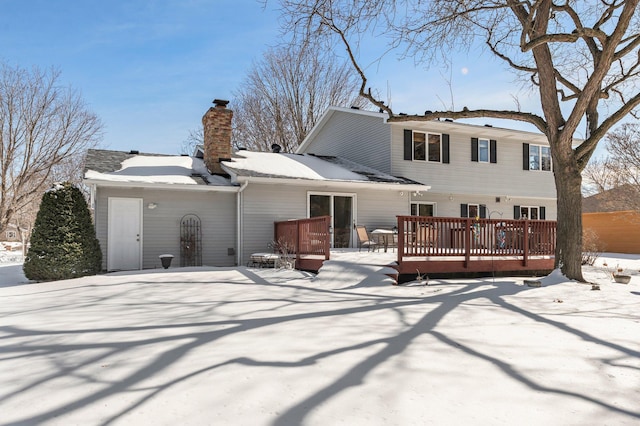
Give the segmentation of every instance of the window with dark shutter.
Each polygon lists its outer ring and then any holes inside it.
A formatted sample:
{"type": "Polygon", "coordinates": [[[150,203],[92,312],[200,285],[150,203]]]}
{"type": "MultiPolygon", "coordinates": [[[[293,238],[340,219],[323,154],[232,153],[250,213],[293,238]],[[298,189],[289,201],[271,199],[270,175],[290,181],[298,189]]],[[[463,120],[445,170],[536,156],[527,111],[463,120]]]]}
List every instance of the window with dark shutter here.
{"type": "Polygon", "coordinates": [[[468,205],[466,204],[461,204],[460,207],[460,217],[462,217],[464,218],[468,217],[468,205]]]}
{"type": "Polygon", "coordinates": [[[518,205],[514,205],[513,216],[514,220],[516,220],[520,219],[520,206],[518,205]]]}
{"type": "Polygon", "coordinates": [[[493,163],[497,163],[497,141],[495,140],[490,140],[490,162],[493,163]]]}
{"type": "Polygon", "coordinates": [[[447,134],[442,134],[442,163],[446,164],[450,163],[449,146],[450,145],[449,140],[449,135],[447,134]]]}
{"type": "Polygon", "coordinates": [[[404,131],[404,160],[408,160],[411,161],[413,157],[412,155],[413,147],[413,141],[412,130],[406,129],[404,131]]]}
{"type": "Polygon", "coordinates": [[[529,170],[529,144],[527,143],[523,143],[523,170],[529,170]]]}
{"type": "Polygon", "coordinates": [[[471,138],[471,161],[474,162],[478,162],[478,138],[471,138]]]}
{"type": "Polygon", "coordinates": [[[539,219],[542,220],[546,220],[546,209],[544,206],[540,206],[539,209],[539,219]]]}
{"type": "Polygon", "coordinates": [[[479,217],[482,218],[486,218],[487,216],[487,210],[485,205],[480,205],[479,213],[479,217]]]}

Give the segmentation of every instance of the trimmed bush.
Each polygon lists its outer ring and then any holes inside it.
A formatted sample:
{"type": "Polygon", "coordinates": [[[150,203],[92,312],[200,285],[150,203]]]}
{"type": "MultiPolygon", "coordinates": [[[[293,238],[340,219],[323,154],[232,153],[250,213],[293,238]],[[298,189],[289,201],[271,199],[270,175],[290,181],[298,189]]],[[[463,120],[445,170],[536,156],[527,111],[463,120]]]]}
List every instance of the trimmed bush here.
{"type": "Polygon", "coordinates": [[[45,281],[66,279],[96,274],[101,271],[102,256],[89,210],[85,199],[79,189],[70,183],[66,182],[61,184],[57,184],[43,195],[32,233],[30,245],[23,267],[25,275],[29,280],[45,281]]]}

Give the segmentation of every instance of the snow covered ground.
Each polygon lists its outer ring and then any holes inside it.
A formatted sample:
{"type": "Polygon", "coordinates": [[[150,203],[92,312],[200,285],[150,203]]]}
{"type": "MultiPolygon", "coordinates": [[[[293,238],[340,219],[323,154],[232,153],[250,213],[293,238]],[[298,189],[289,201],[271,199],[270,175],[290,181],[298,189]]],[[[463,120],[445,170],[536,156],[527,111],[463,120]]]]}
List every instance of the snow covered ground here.
{"type": "Polygon", "coordinates": [[[327,263],[317,276],[295,271],[243,268],[181,268],[105,275],[50,283],[26,284],[19,265],[0,265],[0,424],[165,425],[426,425],[625,425],[640,424],[640,260],[638,256],[605,255],[596,262],[625,268],[633,277],[628,285],[613,283],[603,267],[585,269],[586,278],[602,287],[594,292],[591,285],[569,282],[557,273],[544,279],[542,288],[525,287],[521,278],[430,280],[428,287],[418,282],[393,287],[382,269],[345,255],[327,263]]]}

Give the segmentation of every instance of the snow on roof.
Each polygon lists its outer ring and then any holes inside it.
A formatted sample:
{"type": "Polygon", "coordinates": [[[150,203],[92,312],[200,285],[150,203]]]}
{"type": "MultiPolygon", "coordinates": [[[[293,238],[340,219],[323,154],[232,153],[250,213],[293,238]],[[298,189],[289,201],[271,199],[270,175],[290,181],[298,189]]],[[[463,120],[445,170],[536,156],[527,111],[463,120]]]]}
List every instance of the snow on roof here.
{"type": "Polygon", "coordinates": [[[233,159],[222,163],[224,168],[237,176],[250,177],[263,177],[312,180],[328,180],[362,182],[379,182],[409,184],[418,184],[415,182],[385,174],[377,170],[360,165],[356,163],[334,157],[324,157],[307,154],[274,153],[262,152],[239,151],[233,159]]]}
{"type": "Polygon", "coordinates": [[[87,160],[85,179],[112,182],[122,182],[164,184],[204,185],[231,186],[229,179],[219,176],[211,175],[207,170],[202,159],[185,156],[140,155],[100,150],[90,150],[87,160]],[[122,154],[119,158],[117,154],[122,154]]]}

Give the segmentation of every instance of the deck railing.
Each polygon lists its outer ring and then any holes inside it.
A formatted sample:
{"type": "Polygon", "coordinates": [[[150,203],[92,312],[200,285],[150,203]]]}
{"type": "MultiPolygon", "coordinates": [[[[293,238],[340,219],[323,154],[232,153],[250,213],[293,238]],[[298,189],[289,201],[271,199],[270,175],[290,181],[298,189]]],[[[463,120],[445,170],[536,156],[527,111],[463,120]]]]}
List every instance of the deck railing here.
{"type": "Polygon", "coordinates": [[[295,255],[297,268],[305,269],[305,262],[313,262],[319,260],[328,260],[330,255],[330,216],[321,216],[312,218],[291,220],[275,222],[274,227],[274,240],[278,246],[284,246],[289,254],[295,255]]]}
{"type": "Polygon", "coordinates": [[[465,263],[469,262],[472,257],[480,259],[497,256],[508,256],[520,258],[525,266],[532,256],[551,256],[555,255],[556,229],[556,222],[539,220],[512,220],[410,216],[398,216],[398,263],[417,257],[435,259],[445,257],[464,257],[465,263]]]}

